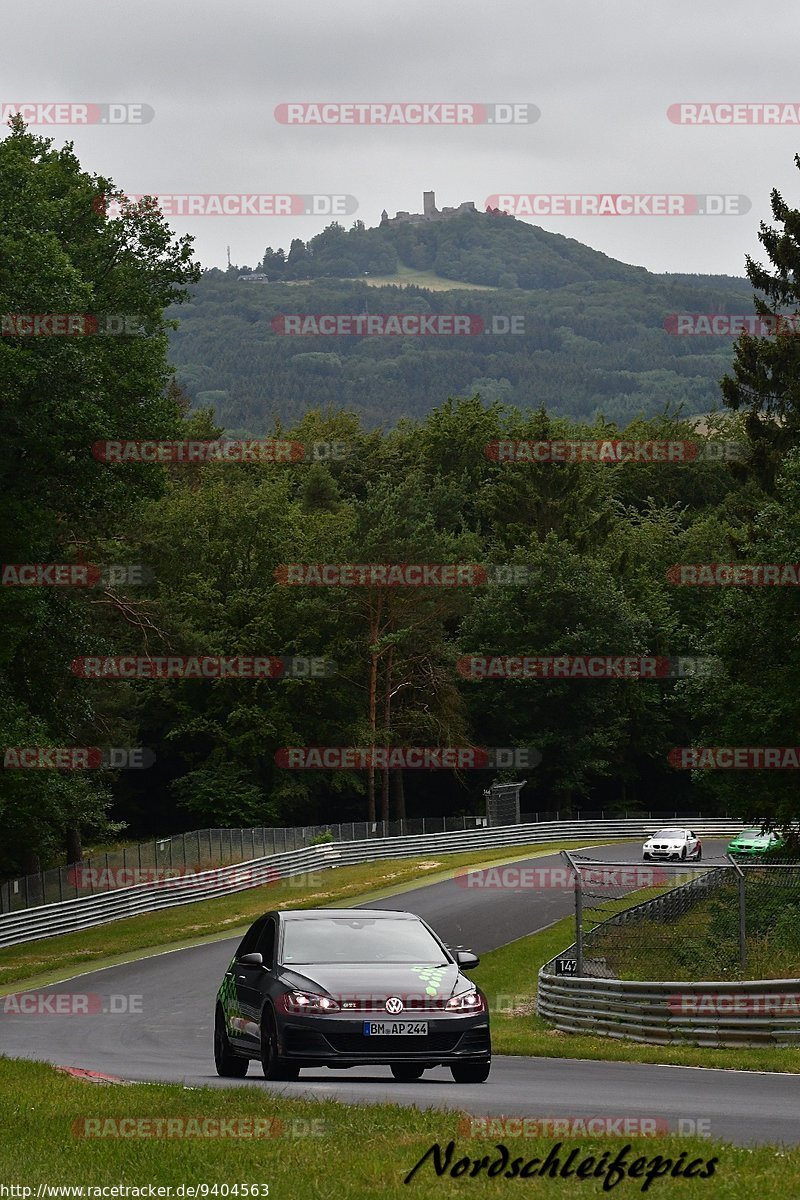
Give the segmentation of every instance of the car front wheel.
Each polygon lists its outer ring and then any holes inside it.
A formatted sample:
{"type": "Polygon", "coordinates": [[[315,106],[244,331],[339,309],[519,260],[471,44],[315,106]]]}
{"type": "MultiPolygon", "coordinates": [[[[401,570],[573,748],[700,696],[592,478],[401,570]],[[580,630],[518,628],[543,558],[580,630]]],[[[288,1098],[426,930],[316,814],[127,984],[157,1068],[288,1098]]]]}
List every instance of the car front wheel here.
{"type": "Polygon", "coordinates": [[[453,1063],[450,1068],[455,1083],[484,1083],[489,1075],[491,1067],[491,1061],[453,1063]]]}
{"type": "Polygon", "coordinates": [[[425,1069],[424,1066],[412,1063],[400,1063],[396,1064],[391,1064],[391,1071],[395,1079],[400,1082],[412,1082],[421,1078],[425,1069]]]}
{"type": "Polygon", "coordinates": [[[233,1078],[242,1078],[246,1076],[249,1065],[249,1060],[236,1055],[231,1049],[225,1028],[224,1017],[221,1009],[217,1008],[215,1016],[214,1043],[214,1057],[217,1074],[222,1077],[233,1078]]]}
{"type": "Polygon", "coordinates": [[[278,1046],[277,1029],[274,1016],[270,1010],[266,1009],[262,1017],[261,1030],[261,1061],[263,1074],[266,1079],[288,1081],[297,1079],[299,1074],[299,1068],[288,1062],[278,1054],[278,1046]]]}

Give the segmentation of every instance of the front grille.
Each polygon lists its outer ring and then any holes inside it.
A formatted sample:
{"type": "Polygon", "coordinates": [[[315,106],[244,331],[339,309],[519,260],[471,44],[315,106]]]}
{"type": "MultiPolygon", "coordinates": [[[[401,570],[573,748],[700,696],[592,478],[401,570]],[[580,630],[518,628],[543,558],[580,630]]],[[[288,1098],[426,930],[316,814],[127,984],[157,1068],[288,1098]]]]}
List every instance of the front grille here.
{"type": "Polygon", "coordinates": [[[383,1053],[420,1052],[430,1052],[447,1053],[454,1049],[461,1037],[461,1033],[437,1032],[431,1033],[426,1036],[383,1036],[367,1037],[360,1033],[335,1033],[331,1032],[326,1034],[328,1041],[338,1053],[347,1054],[379,1055],[383,1053]]]}

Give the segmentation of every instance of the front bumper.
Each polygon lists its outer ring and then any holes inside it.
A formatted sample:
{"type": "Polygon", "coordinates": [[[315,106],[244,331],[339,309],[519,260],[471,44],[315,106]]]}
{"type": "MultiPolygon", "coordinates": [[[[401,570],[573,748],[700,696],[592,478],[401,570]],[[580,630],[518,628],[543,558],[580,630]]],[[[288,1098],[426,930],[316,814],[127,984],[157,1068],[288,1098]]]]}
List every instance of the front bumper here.
{"type": "Polygon", "coordinates": [[[301,1016],[285,1014],[278,1018],[279,1051],[282,1057],[299,1065],[378,1065],[405,1062],[427,1063],[431,1065],[446,1064],[467,1060],[490,1060],[491,1046],[488,1012],[464,1015],[430,1016],[425,1013],[414,1014],[413,1019],[427,1020],[429,1034],[421,1036],[366,1036],[363,1032],[364,1021],[381,1019],[380,1013],[369,1013],[356,1017],[352,1014],[334,1014],[301,1016]]]}

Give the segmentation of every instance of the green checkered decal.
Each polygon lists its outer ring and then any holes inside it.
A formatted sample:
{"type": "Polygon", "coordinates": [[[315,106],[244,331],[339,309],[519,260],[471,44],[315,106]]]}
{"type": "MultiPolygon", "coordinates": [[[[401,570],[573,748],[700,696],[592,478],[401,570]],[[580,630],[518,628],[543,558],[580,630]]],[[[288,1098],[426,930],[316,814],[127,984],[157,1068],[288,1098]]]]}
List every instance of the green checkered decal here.
{"type": "MultiPolygon", "coordinates": [[[[231,1010],[235,1007],[236,991],[235,982],[233,976],[229,977],[226,975],[218,991],[217,998],[221,1003],[223,1010],[226,1028],[230,1033],[230,1026],[231,1010]]],[[[236,960],[232,959],[226,971],[232,972],[236,960]]]]}
{"type": "Polygon", "coordinates": [[[440,982],[447,970],[447,967],[435,967],[420,965],[415,965],[411,967],[419,976],[421,980],[425,983],[425,991],[427,995],[432,996],[437,995],[440,982]]]}

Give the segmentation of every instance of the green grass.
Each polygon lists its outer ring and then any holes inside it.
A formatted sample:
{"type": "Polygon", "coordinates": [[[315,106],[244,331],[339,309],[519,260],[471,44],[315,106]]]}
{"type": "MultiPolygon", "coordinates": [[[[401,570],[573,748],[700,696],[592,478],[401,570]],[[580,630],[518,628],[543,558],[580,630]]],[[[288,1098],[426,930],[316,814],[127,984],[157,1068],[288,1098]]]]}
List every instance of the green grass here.
{"type": "Polygon", "coordinates": [[[457,854],[444,854],[400,860],[387,860],[323,870],[319,872],[221,897],[113,922],[82,931],[0,949],[0,993],[21,982],[39,984],[68,976],[70,969],[105,966],[169,949],[242,933],[261,912],[284,907],[310,907],[357,902],[401,892],[409,887],[449,878],[457,868],[551,854],[585,844],[578,841],[565,842],[478,849],[457,854]]]}
{"type": "MultiPolygon", "coordinates": [[[[429,270],[415,269],[400,264],[397,273],[392,275],[371,275],[367,277],[359,277],[359,281],[375,287],[412,285],[434,291],[464,290],[497,291],[497,287],[489,285],[479,285],[467,282],[447,279],[429,270]]],[[[292,281],[286,280],[287,283],[298,286],[308,285],[319,281],[317,280],[302,280],[292,281]]],[[[354,282],[350,278],[343,282],[354,282]]]]}
{"type": "Polygon", "coordinates": [[[675,1044],[667,1046],[561,1032],[534,1014],[539,967],[574,941],[574,921],[568,918],[539,933],[519,940],[482,956],[479,967],[468,973],[486,994],[490,1004],[493,1052],[499,1054],[653,1063],[774,1072],[800,1072],[800,1048],[710,1048],[675,1044]]]}
{"type": "MultiPolygon", "coordinates": [[[[519,1188],[505,1178],[436,1176],[429,1158],[406,1187],[403,1180],[433,1144],[456,1143],[451,1163],[462,1157],[497,1159],[499,1142],[507,1146],[511,1157],[544,1159],[558,1138],[470,1138],[459,1126],[459,1114],[386,1105],[358,1106],[333,1102],[284,1098],[260,1088],[186,1088],[170,1085],[98,1086],[77,1081],[45,1065],[0,1059],[0,1094],[4,1099],[0,1128],[0,1183],[36,1188],[40,1184],[98,1186],[124,1184],[133,1187],[195,1185],[269,1184],[269,1197],[292,1200],[372,1200],[412,1196],[424,1200],[462,1196],[605,1196],[600,1179],[581,1180],[531,1176],[519,1188]],[[161,1138],[136,1136],[88,1138],[80,1135],[85,1119],[104,1122],[93,1128],[110,1129],[109,1121],[139,1119],[165,1118],[180,1122],[230,1120],[284,1123],[278,1136],[251,1138],[161,1138]]],[[[800,1153],[767,1146],[745,1149],[709,1140],[672,1136],[653,1138],[564,1138],[561,1162],[572,1148],[595,1159],[607,1149],[610,1159],[628,1145],[628,1161],[660,1155],[684,1166],[693,1159],[718,1159],[713,1179],[657,1178],[645,1194],[672,1200],[787,1200],[797,1194],[800,1153]]],[[[613,1196],[625,1199],[642,1194],[644,1179],[627,1179],[613,1188],[613,1196]]],[[[546,1099],[531,1097],[531,1116],[548,1117],[546,1099]]]]}

